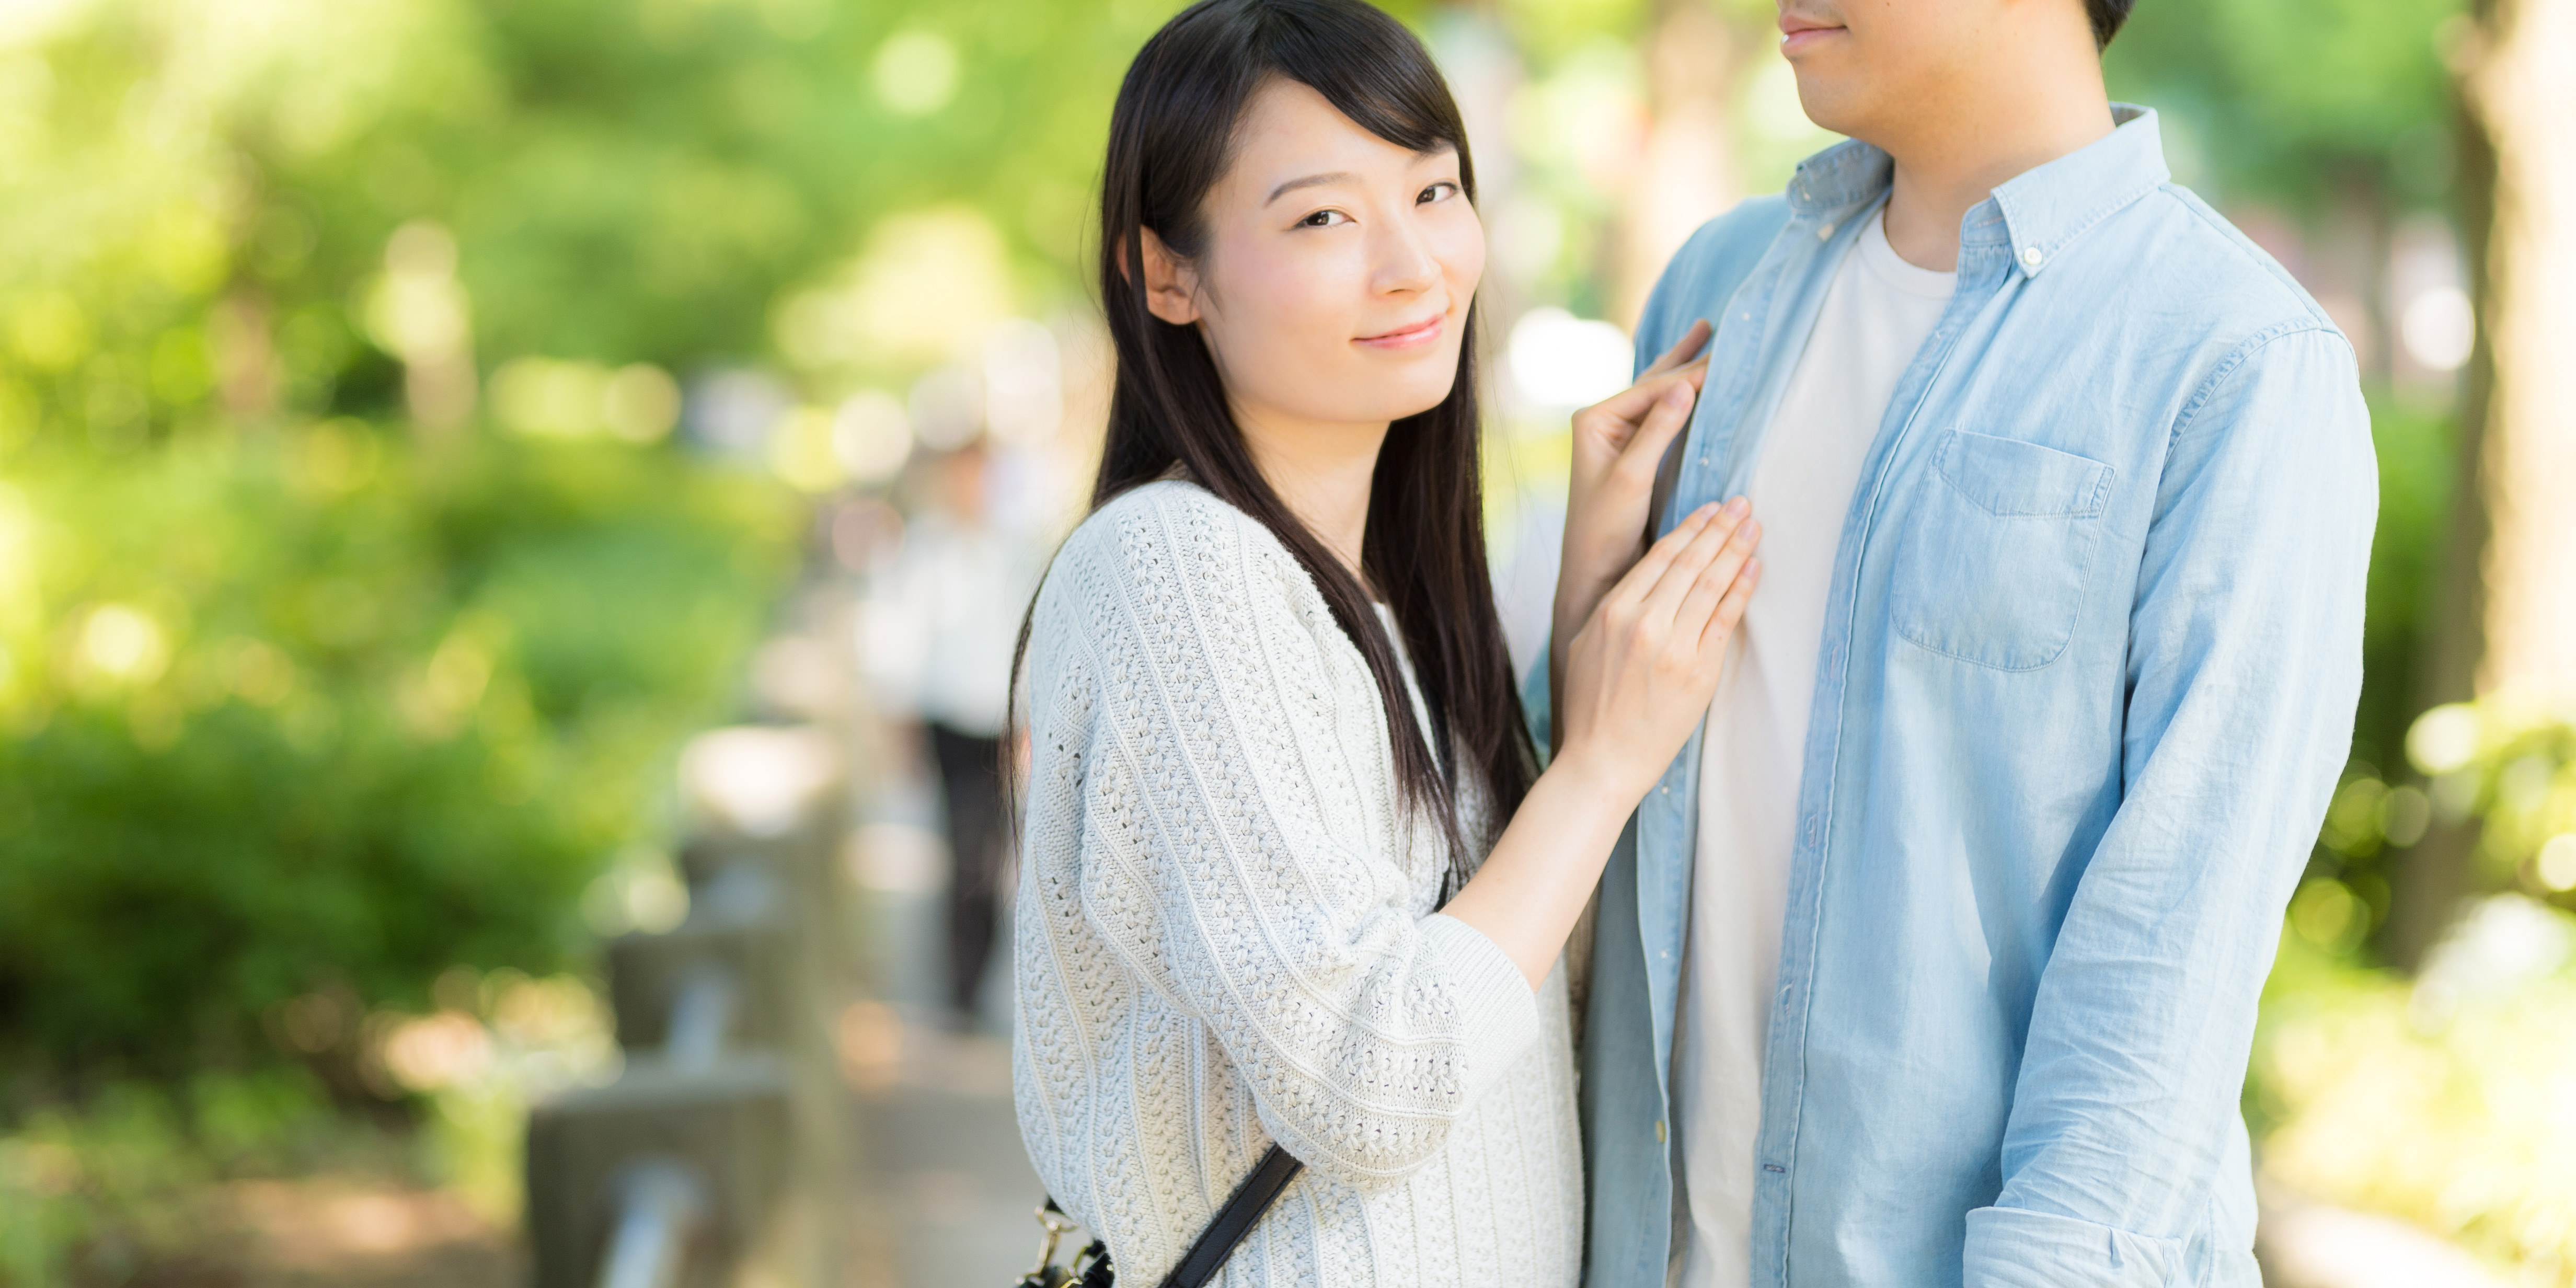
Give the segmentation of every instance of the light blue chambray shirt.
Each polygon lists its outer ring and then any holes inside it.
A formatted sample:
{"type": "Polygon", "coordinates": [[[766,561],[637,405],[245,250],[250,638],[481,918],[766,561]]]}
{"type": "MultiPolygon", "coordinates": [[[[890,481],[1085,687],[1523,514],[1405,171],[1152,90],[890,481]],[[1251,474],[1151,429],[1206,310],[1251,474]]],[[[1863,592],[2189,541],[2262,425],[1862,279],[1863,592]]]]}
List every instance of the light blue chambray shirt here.
{"type": "MultiPolygon", "coordinates": [[[[1758,1137],[1751,1282],[1758,1286],[2256,1286],[2249,1148],[2238,1105],[2257,1010],[2283,913],[2344,760],[2360,677],[2364,577],[2376,506],[2375,460],[2351,346],[2285,271],[2168,175],[2154,113],[2122,106],[2113,135],[2000,186],[1964,218],[1955,297],[1896,388],[1841,527],[1805,757],[1758,1137]]],[[[1590,1288],[1660,1288],[1673,1226],[1667,1083],[1693,866],[1700,745],[1696,736],[1647,797],[1605,874],[1582,1071],[1591,1209],[1590,1288]]],[[[1660,525],[1742,490],[1841,255],[1889,191],[1890,159],[1849,142],[1806,161],[1783,197],[1755,199],[1699,230],[1666,272],[1639,328],[1641,361],[1704,316],[1717,325],[1712,364],[1660,525]]]]}

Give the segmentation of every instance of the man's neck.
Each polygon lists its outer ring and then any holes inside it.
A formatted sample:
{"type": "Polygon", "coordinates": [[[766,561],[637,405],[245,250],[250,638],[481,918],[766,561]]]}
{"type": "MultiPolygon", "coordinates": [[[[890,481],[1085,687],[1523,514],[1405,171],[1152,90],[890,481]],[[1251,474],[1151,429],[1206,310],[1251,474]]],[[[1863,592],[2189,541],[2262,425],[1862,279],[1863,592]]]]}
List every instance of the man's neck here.
{"type": "Polygon", "coordinates": [[[1280,500],[1365,587],[1368,583],[1361,561],[1375,468],[1389,425],[1385,423],[1351,425],[1292,422],[1238,405],[1234,411],[1256,465],[1280,500]]]}
{"type": "Polygon", "coordinates": [[[1949,109],[1919,117],[1897,137],[1875,141],[1894,158],[1893,190],[1885,214],[1885,230],[1893,250],[1912,265],[1936,271],[1955,271],[1963,216],[2000,185],[2025,172],[2076,151],[2110,134],[2114,127],[2097,61],[2053,59],[2030,60],[2011,78],[1982,78],[1984,85],[1951,101],[1949,109]]]}

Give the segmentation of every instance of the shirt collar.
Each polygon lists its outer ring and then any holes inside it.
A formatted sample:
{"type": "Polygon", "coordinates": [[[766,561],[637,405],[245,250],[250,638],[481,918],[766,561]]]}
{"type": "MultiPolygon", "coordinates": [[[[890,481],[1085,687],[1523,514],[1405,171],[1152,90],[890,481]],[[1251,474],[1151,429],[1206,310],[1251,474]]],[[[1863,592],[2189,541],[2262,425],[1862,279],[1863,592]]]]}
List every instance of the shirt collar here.
{"type": "MultiPolygon", "coordinates": [[[[2026,276],[2037,276],[2078,234],[2169,180],[2155,111],[2129,104],[2112,104],[2115,131],[2079,150],[2034,168],[1993,189],[1990,199],[1971,209],[1963,221],[1962,247],[2008,246],[2014,264],[2026,276]]],[[[1856,140],[1846,140],[1802,162],[1786,196],[1798,217],[1843,222],[1839,213],[1883,198],[1892,180],[1892,160],[1882,149],[1856,140]]]]}

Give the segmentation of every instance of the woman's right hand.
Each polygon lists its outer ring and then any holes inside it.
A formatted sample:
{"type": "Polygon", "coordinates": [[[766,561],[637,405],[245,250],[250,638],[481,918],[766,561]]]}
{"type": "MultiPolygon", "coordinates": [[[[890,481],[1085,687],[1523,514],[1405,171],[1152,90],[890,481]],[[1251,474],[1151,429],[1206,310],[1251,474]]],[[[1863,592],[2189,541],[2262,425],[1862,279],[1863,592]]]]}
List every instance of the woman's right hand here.
{"type": "Polygon", "coordinates": [[[1480,869],[1442,911],[1485,935],[1508,955],[1534,990],[1549,976],[1631,813],[1705,715],[1719,679],[1728,642],[1761,575],[1754,553],[1761,532],[1741,498],[1725,507],[1704,506],[1656,543],[1607,592],[1569,642],[1560,638],[1563,682],[1557,690],[1561,752],[1533,786],[1480,869]]]}
{"type": "Polygon", "coordinates": [[[1557,702],[1563,733],[1558,762],[1632,801],[1643,796],[1703,718],[1718,686],[1727,645],[1761,576],[1756,552],[1761,530],[1743,497],[1721,506],[1705,505],[1660,540],[1604,595],[1566,651],[1564,685],[1557,702]]]}

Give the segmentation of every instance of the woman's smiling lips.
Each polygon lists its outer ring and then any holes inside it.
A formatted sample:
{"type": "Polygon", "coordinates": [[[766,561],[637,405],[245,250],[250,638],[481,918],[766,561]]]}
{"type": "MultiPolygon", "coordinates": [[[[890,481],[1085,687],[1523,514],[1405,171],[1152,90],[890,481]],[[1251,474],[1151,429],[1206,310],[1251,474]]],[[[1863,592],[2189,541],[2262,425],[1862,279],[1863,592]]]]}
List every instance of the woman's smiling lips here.
{"type": "Polygon", "coordinates": [[[1430,343],[1441,335],[1447,319],[1445,314],[1436,314],[1426,320],[1378,335],[1358,338],[1353,343],[1380,349],[1406,349],[1430,343]]]}

